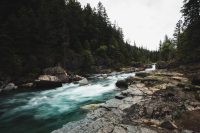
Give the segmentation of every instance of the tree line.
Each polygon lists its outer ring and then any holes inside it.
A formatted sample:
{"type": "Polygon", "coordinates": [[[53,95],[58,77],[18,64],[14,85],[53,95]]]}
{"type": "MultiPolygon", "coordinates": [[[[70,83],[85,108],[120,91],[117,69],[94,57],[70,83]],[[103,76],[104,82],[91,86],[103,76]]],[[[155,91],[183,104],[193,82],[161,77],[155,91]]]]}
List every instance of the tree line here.
{"type": "Polygon", "coordinates": [[[131,62],[155,62],[158,57],[158,52],[154,51],[150,51],[141,47],[131,46],[128,42],[124,41],[124,36],[121,28],[116,25],[111,23],[104,7],[99,1],[97,7],[93,8],[88,4],[82,8],[81,4],[76,0],[0,0],[0,72],[1,78],[5,78],[34,77],[41,73],[41,71],[45,68],[56,66],[60,66],[71,71],[84,72],[82,71],[90,72],[95,70],[100,66],[104,68],[112,68],[131,65],[131,62]]]}
{"type": "Polygon", "coordinates": [[[160,60],[167,61],[174,61],[180,64],[195,63],[199,63],[200,61],[200,0],[184,0],[183,2],[183,6],[181,10],[182,15],[181,19],[177,22],[175,29],[173,38],[169,38],[166,36],[163,42],[160,42],[160,46],[159,53],[160,60]]]}

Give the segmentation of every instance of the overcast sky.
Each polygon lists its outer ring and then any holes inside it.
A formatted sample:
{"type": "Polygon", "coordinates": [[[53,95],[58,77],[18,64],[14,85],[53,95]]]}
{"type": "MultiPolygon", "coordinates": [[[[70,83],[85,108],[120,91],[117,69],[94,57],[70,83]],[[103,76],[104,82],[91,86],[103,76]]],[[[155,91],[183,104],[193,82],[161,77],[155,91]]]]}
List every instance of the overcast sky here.
{"type": "Polygon", "coordinates": [[[177,22],[180,18],[181,17],[180,10],[182,6],[182,2],[183,0],[77,0],[83,5],[84,5],[89,2],[92,7],[96,7],[97,3],[101,1],[106,8],[109,17],[111,21],[112,22],[116,21],[118,25],[122,28],[125,36],[125,39],[131,41],[131,45],[135,41],[138,46],[142,46],[151,50],[155,50],[158,49],[159,41],[164,39],[165,33],[171,37],[173,34],[174,28],[177,22]]]}

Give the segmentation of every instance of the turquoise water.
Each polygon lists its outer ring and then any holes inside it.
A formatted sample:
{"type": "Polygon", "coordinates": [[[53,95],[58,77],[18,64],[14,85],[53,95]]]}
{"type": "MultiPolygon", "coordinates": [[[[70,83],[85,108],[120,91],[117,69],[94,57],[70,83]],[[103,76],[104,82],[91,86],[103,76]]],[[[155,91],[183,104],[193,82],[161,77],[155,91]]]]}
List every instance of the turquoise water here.
{"type": "Polygon", "coordinates": [[[48,133],[52,131],[61,127],[65,124],[69,122],[79,120],[85,117],[87,111],[80,108],[81,106],[93,103],[99,103],[103,102],[108,99],[112,98],[117,92],[117,88],[116,90],[115,84],[118,79],[122,79],[132,75],[133,77],[135,73],[129,74],[121,74],[113,73],[112,75],[107,77],[108,78],[103,78],[99,75],[94,75],[91,80],[89,80],[90,84],[86,86],[80,86],[77,84],[72,83],[70,84],[64,84],[62,87],[49,90],[27,92],[13,93],[8,94],[0,96],[0,132],[3,133],[48,133]]]}
{"type": "MultiPolygon", "coordinates": [[[[12,92],[8,94],[0,95],[0,133],[48,133],[56,129],[61,128],[65,124],[72,121],[76,121],[81,119],[85,117],[88,112],[79,107],[89,104],[96,103],[100,103],[112,98],[113,98],[116,93],[118,93],[117,89],[115,86],[116,80],[123,79],[129,76],[133,76],[136,74],[132,73],[126,74],[113,73],[106,78],[102,78],[101,75],[93,75],[89,81],[89,85],[84,86],[80,86],[77,84],[65,84],[61,87],[48,90],[38,91],[21,92],[15,93],[17,92],[12,92]]],[[[153,69],[148,69],[149,72],[153,69]]]]}

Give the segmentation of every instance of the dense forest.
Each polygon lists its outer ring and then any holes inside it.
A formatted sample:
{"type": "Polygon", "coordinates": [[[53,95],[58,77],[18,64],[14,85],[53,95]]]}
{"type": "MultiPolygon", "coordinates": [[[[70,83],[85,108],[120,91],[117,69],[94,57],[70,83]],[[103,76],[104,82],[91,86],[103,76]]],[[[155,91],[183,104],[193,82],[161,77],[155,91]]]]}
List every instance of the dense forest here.
{"type": "Polygon", "coordinates": [[[75,0],[17,0],[0,0],[0,72],[1,78],[6,78],[11,77],[15,78],[22,77],[33,77],[40,73],[45,68],[56,66],[61,66],[67,70],[79,72],[83,71],[90,72],[99,67],[108,68],[115,68],[130,65],[134,62],[155,62],[158,57],[158,52],[132,46],[124,40],[122,29],[110,21],[103,5],[99,2],[96,8],[93,8],[88,4],[83,8],[79,2],[75,0]]]}
{"type": "Polygon", "coordinates": [[[199,63],[200,61],[200,0],[184,0],[184,4],[181,11],[182,15],[181,19],[177,22],[174,33],[174,37],[173,38],[169,38],[166,36],[163,42],[160,42],[160,51],[159,49],[160,56],[160,60],[164,61],[175,62],[177,63],[175,64],[182,64],[195,63],[199,63]]]}

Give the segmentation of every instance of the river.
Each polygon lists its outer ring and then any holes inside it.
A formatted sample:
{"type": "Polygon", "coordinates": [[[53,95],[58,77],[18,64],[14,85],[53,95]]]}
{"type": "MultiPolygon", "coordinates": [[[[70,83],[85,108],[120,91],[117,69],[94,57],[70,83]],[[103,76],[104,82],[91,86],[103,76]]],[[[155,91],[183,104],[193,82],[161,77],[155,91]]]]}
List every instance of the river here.
{"type": "MultiPolygon", "coordinates": [[[[87,113],[87,111],[80,108],[80,107],[88,104],[105,102],[105,101],[114,97],[118,93],[118,89],[115,86],[116,81],[130,76],[134,76],[136,73],[126,73],[128,74],[114,72],[104,79],[101,75],[95,75],[91,76],[89,81],[89,85],[84,86],[80,86],[77,84],[72,83],[68,84],[65,84],[61,87],[49,90],[32,91],[24,92],[15,92],[0,96],[0,132],[3,133],[48,133],[56,129],[61,128],[65,124],[72,121],[76,121],[84,118],[87,113]]],[[[153,68],[145,70],[148,71],[155,70],[155,65],[153,65],[153,68]]]]}

